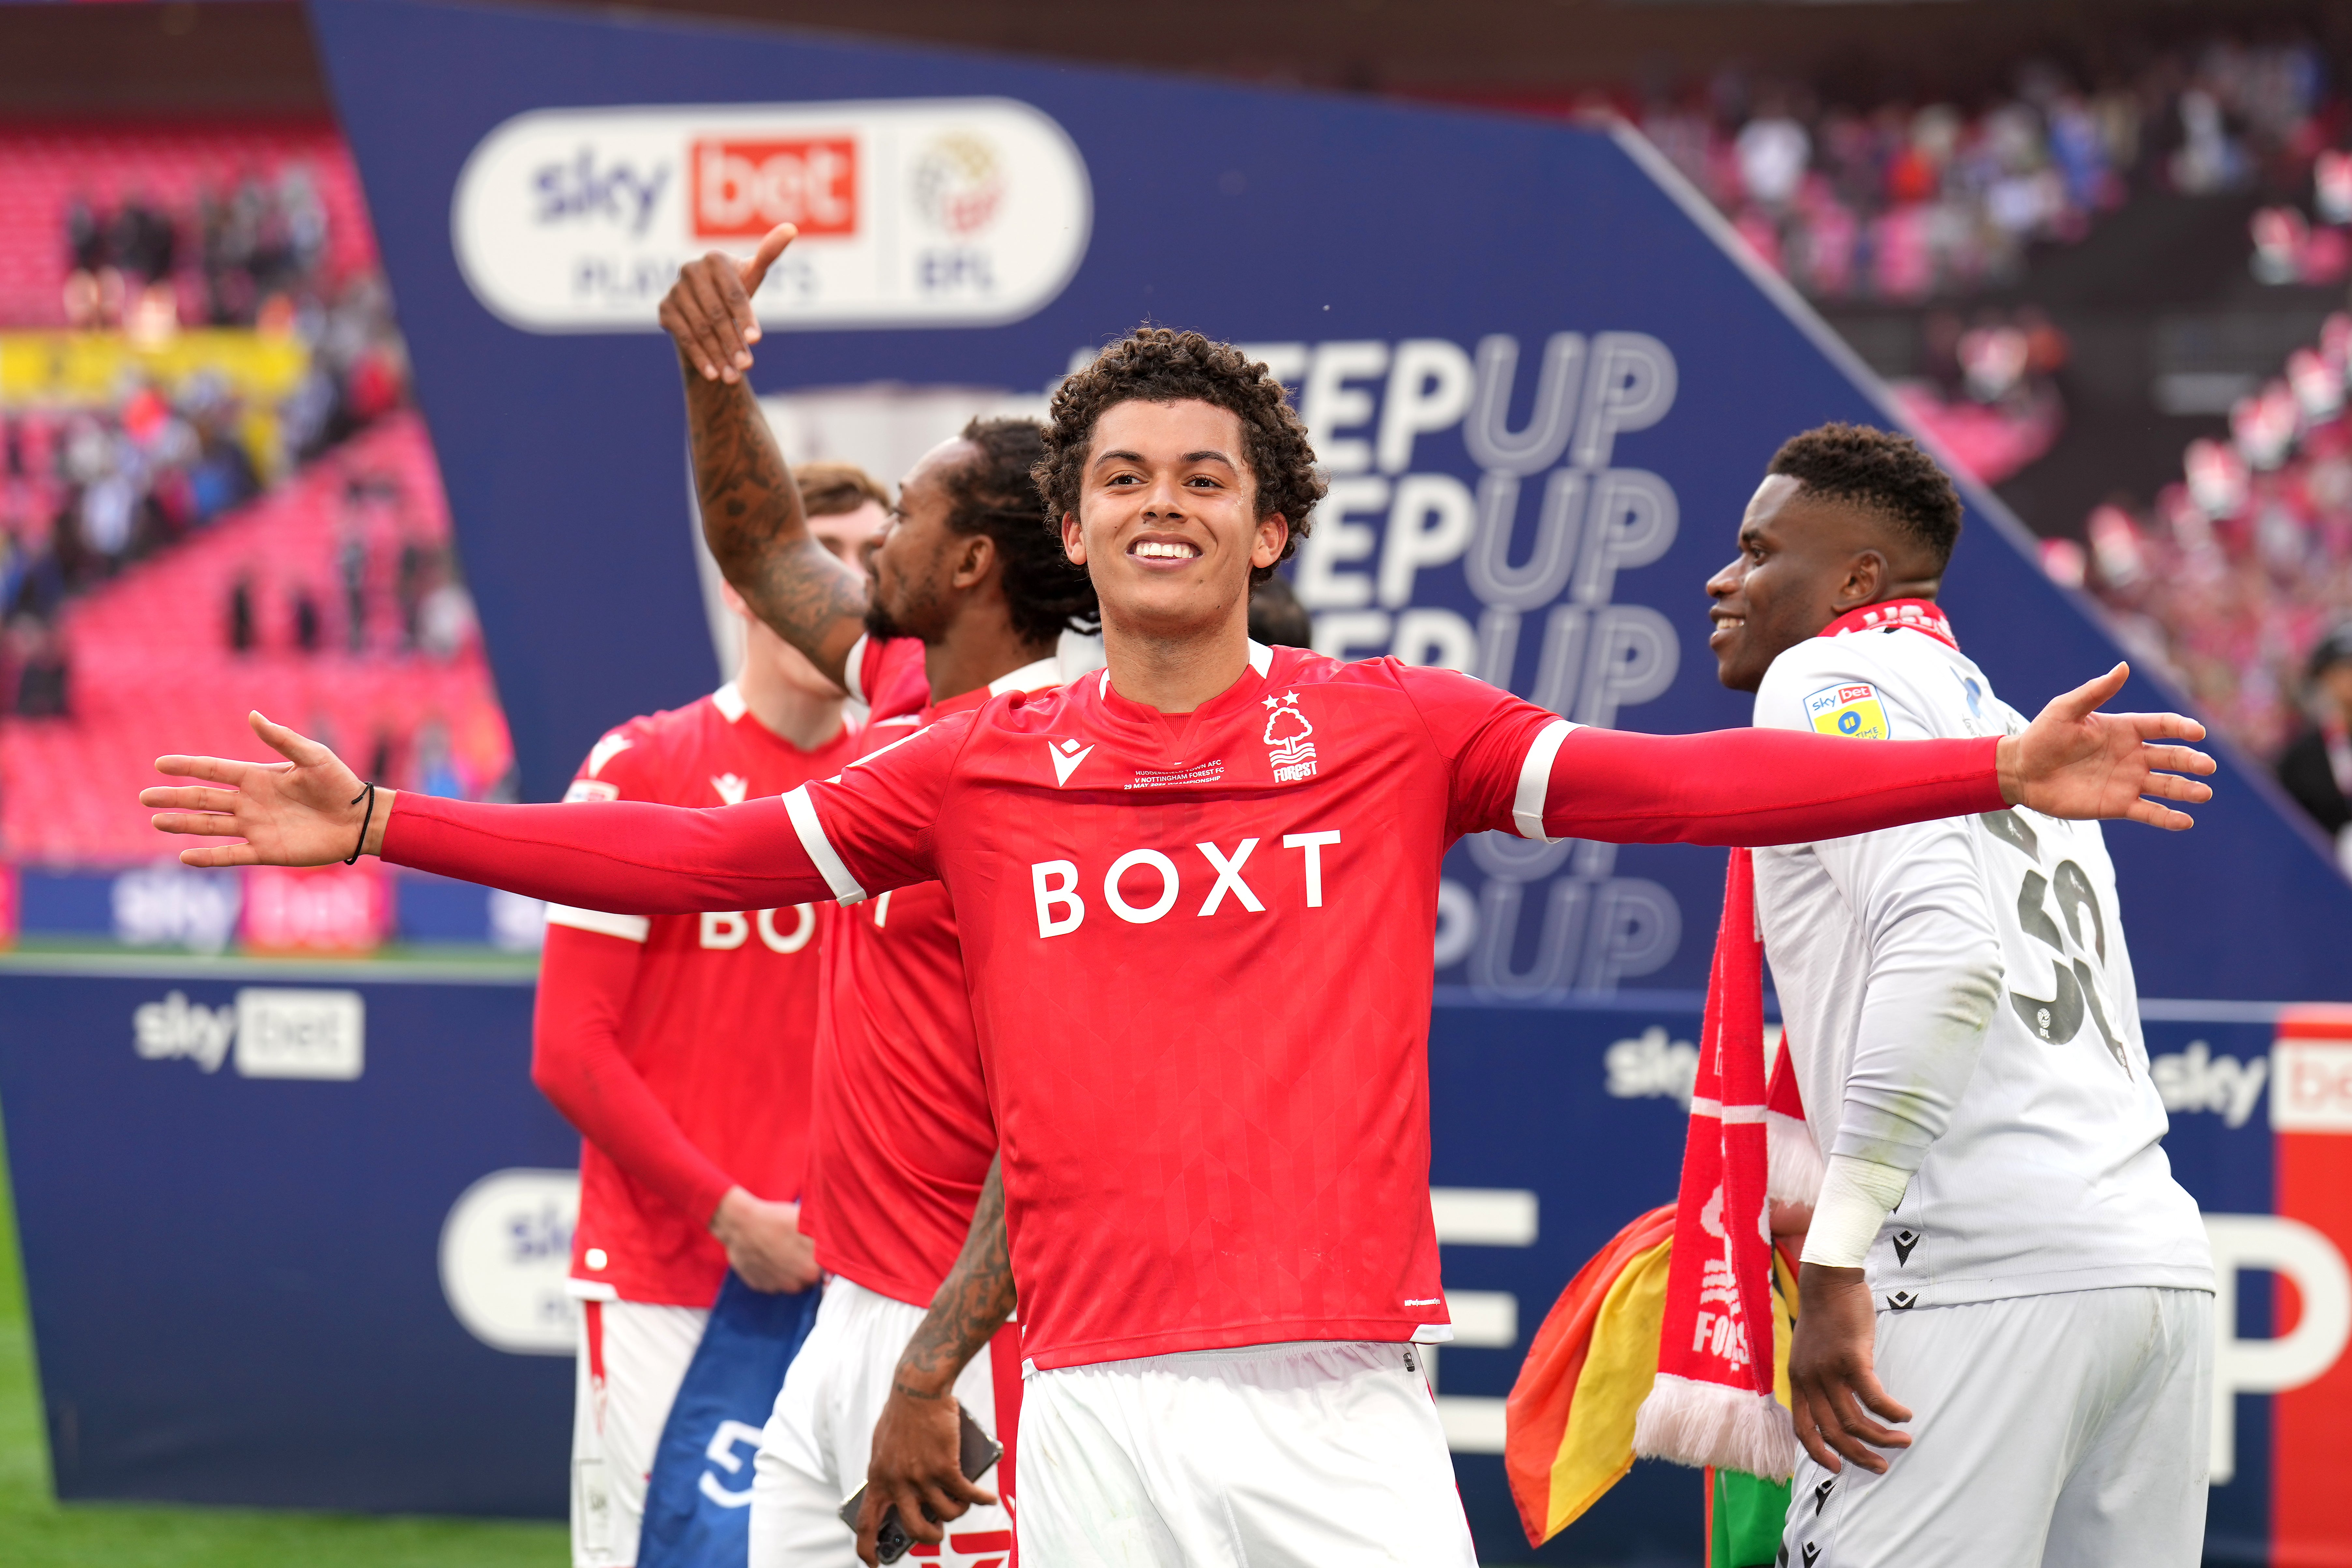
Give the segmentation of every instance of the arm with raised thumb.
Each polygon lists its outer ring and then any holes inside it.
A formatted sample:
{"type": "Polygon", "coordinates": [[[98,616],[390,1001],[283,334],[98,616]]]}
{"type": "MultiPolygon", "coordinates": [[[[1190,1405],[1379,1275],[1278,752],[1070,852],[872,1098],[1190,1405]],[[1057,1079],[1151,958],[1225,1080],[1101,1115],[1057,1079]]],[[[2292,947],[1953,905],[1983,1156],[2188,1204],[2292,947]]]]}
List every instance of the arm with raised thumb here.
{"type": "Polygon", "coordinates": [[[747,378],[761,332],[751,300],[767,273],[796,235],[791,225],[772,229],[748,262],[716,250],[686,264],[660,306],[659,319],[677,345],[685,384],[691,449],[705,539],[722,574],[757,615],[837,683],[843,679],[846,655],[862,631],[866,606],[866,581],[810,535],[796,484],[747,378]]]}

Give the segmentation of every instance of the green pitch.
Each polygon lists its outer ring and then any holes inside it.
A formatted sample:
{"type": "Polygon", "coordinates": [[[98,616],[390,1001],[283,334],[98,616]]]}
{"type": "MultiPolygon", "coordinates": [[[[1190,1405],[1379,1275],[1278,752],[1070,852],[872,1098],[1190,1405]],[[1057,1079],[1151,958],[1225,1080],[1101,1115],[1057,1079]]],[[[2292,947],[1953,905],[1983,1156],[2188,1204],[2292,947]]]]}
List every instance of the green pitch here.
{"type": "Polygon", "coordinates": [[[282,1513],[138,1505],[81,1503],[61,1508],[53,1500],[5,1161],[0,1159],[0,1557],[12,1568],[562,1568],[570,1562],[565,1531],[559,1525],[282,1513]]]}

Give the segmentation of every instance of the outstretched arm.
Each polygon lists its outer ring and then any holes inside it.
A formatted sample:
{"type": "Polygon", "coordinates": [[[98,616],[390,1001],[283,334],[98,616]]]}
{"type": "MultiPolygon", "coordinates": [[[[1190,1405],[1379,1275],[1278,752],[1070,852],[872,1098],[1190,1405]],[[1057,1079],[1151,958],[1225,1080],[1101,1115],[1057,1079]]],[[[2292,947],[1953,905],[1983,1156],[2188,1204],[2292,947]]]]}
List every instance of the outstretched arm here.
{"type": "Polygon", "coordinates": [[[2097,706],[2119,690],[2129,670],[2120,664],[2105,677],[2053,700],[2022,734],[1997,739],[1897,742],[1860,745],[1837,738],[1758,729],[1667,737],[1559,725],[1547,765],[1529,784],[1543,788],[1540,824],[1544,836],[1586,837],[1624,843],[1678,842],[1741,846],[1807,842],[2021,805],[2058,818],[2126,818],[2177,831],[2194,820],[2160,802],[2210,800],[2211,788],[2188,774],[2210,774],[2217,764],[2205,753],[2160,742],[2202,740],[2203,726],[2179,714],[2103,714],[2097,706]]]}
{"type": "Polygon", "coordinates": [[[1016,1306],[1005,1230],[1000,1154],[988,1173],[964,1247],[900,1359],[873,1437],[865,1508],[858,1522],[858,1552],[866,1563],[876,1563],[875,1538],[887,1509],[896,1504],[903,1526],[916,1541],[936,1542],[944,1537],[940,1522],[959,1517],[971,1506],[997,1500],[961,1475],[959,1407],[951,1390],[964,1368],[1004,1323],[1016,1306]]]}
{"type": "Polygon", "coordinates": [[[634,915],[775,908],[833,898],[837,892],[809,855],[784,796],[707,811],[635,802],[599,803],[593,811],[564,805],[488,805],[377,788],[372,801],[354,773],[325,747],[256,713],[248,719],[257,735],[288,760],[272,765],[176,754],[157,759],[158,772],[205,784],[150,787],[140,795],[161,832],[243,840],[183,850],[181,860],[194,866],[326,865],[357,852],[566,905],[634,915]]]}
{"type": "Polygon", "coordinates": [[[705,537],[722,573],[757,615],[835,682],[843,683],[847,655],[863,630],[868,595],[864,576],[836,558],[808,532],[799,491],[746,377],[761,333],[751,298],[797,231],[784,224],[770,233],[749,262],[715,251],[687,264],[660,306],[659,320],[677,343],[685,381],[692,454],[705,537]]]}

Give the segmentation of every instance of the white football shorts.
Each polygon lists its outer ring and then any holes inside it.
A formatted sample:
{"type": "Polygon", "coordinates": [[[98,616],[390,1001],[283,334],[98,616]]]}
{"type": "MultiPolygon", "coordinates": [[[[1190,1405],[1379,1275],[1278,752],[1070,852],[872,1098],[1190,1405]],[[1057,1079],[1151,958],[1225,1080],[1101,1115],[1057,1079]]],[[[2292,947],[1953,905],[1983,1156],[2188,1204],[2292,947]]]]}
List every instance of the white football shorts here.
{"type": "MultiPolygon", "coordinates": [[[[749,1568],[857,1568],[854,1533],[838,1517],[841,1504],[866,1481],[875,1426],[889,1393],[898,1359],[926,1315],[926,1309],[897,1300],[837,1276],[827,1279],[814,1324],[790,1368],[762,1436],[754,1471],[749,1568]]],[[[922,1562],[950,1568],[1003,1568],[1013,1552],[1013,1515],[1002,1503],[971,1509],[948,1525],[946,1542],[922,1562]]],[[[996,1417],[994,1351],[977,1355],[958,1378],[953,1395],[984,1429],[1001,1437],[996,1417]]],[[[1001,1467],[979,1482],[987,1489],[1003,1494],[1001,1467]]],[[[1025,1456],[1015,1455],[1025,1481],[1025,1456]]]]}
{"type": "Polygon", "coordinates": [[[571,1500],[573,1568],[634,1568],[650,1469],[670,1409],[702,1336],[709,1314],[706,1310],[614,1300],[583,1300],[577,1357],[571,1500]]]}
{"type": "Polygon", "coordinates": [[[1876,1477],[1850,1463],[1837,1475],[1800,1456],[1780,1560],[1793,1568],[2189,1568],[2203,1560],[2213,1350],[2213,1296],[2180,1289],[2115,1288],[1877,1313],[1875,1371],[1891,1397],[1913,1411],[1911,1447],[1891,1452],[1888,1472],[1876,1477]]]}
{"type": "Polygon", "coordinates": [[[1408,1343],[1302,1342],[1174,1354],[1039,1372],[1026,1381],[1022,1415],[1020,1545],[1024,1563],[1044,1568],[1360,1568],[1366,1564],[1475,1568],[1475,1557],[1444,1436],[1421,1364],[1423,1351],[1408,1343]]]}

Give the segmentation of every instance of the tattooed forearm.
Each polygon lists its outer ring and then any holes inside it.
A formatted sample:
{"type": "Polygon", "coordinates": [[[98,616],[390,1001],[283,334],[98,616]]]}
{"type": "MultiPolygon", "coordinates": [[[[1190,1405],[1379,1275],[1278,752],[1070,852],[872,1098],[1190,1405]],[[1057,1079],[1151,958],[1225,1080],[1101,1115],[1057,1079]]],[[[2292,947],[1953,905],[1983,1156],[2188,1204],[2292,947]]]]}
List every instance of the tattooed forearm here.
{"type": "Polygon", "coordinates": [[[862,574],[835,557],[808,533],[796,485],[747,381],[711,381],[688,369],[685,374],[694,468],[706,540],[722,573],[756,614],[832,679],[841,679],[845,655],[857,636],[867,606],[862,574]]]}
{"type": "Polygon", "coordinates": [[[967,1239],[951,1271],[934,1297],[926,1317],[899,1360],[894,1384],[897,1392],[917,1398],[937,1398],[948,1394],[960,1373],[1000,1329],[1017,1305],[1006,1237],[1000,1155],[989,1171],[967,1239]]]}

